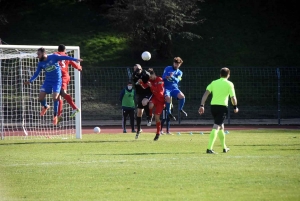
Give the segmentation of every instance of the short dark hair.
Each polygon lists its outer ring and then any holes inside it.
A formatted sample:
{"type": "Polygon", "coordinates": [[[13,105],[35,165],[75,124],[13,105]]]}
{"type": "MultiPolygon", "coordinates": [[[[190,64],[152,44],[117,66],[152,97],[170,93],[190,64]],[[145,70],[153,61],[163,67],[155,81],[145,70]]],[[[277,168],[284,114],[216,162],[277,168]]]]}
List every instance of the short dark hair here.
{"type": "Polygon", "coordinates": [[[220,71],[221,78],[222,77],[226,77],[230,74],[230,70],[226,67],[223,67],[220,71]]]}
{"type": "Polygon", "coordinates": [[[153,68],[149,68],[148,71],[150,74],[151,75],[156,73],[154,71],[153,68]]]}
{"type": "Polygon", "coordinates": [[[131,81],[128,81],[127,85],[129,84],[133,84],[132,83],[131,81]]]}
{"type": "Polygon", "coordinates": [[[58,51],[60,52],[64,52],[65,50],[65,45],[64,44],[60,44],[58,47],[58,51]]]}
{"type": "Polygon", "coordinates": [[[42,47],[37,50],[38,51],[39,51],[44,54],[46,52],[45,48],[42,47]]]}

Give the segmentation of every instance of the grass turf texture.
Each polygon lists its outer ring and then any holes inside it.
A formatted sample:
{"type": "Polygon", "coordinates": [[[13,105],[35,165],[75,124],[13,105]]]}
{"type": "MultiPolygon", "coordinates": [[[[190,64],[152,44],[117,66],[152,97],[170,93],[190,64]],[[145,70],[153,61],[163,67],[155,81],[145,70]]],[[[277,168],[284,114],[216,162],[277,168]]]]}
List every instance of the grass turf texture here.
{"type": "Polygon", "coordinates": [[[205,153],[209,135],[183,133],[179,136],[162,136],[157,142],[153,142],[154,134],[141,134],[140,139],[134,141],[134,134],[112,134],[84,135],[84,140],[69,140],[61,141],[55,140],[33,141],[0,141],[1,162],[0,167],[0,200],[226,200],[300,200],[300,174],[300,140],[299,130],[253,130],[251,131],[232,131],[226,136],[227,144],[231,149],[230,153],[223,154],[218,138],[215,144],[215,150],[220,153],[216,155],[209,155],[205,153]]]}

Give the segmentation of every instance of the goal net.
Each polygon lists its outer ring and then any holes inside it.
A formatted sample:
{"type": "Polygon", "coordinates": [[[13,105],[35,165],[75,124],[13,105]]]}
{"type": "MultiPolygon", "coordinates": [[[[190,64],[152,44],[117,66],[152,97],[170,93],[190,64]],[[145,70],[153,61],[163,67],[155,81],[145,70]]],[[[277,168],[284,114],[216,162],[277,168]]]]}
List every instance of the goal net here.
{"type": "MultiPolygon", "coordinates": [[[[52,95],[48,94],[46,97],[47,102],[50,106],[50,108],[44,116],[40,116],[41,106],[40,102],[38,100],[40,89],[45,77],[44,72],[41,72],[37,79],[29,85],[25,86],[24,82],[29,80],[36,70],[38,61],[36,52],[41,46],[2,45],[1,45],[0,46],[0,125],[1,139],[51,139],[55,138],[60,139],[81,138],[81,115],[79,112],[74,119],[70,117],[72,109],[64,99],[63,111],[62,115],[64,120],[57,125],[55,127],[52,122],[53,118],[53,104],[52,95]]],[[[69,67],[70,81],[68,88],[68,92],[75,101],[76,106],[81,108],[80,91],[80,73],[72,67],[69,67]]],[[[79,58],[79,47],[67,46],[66,51],[68,55],[75,58],[79,58]]],[[[49,55],[57,50],[57,46],[43,46],[49,55]]]]}

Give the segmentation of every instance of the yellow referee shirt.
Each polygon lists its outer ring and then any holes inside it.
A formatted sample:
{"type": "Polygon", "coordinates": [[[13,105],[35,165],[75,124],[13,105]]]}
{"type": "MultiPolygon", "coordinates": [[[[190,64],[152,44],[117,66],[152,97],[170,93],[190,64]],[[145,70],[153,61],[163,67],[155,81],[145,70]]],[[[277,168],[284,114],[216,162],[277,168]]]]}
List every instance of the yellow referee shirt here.
{"type": "Polygon", "coordinates": [[[228,98],[230,94],[230,98],[231,97],[235,96],[235,91],[233,83],[227,80],[227,78],[221,78],[212,82],[207,86],[206,90],[210,91],[211,94],[212,92],[212,96],[211,105],[219,105],[228,106],[228,98]]]}

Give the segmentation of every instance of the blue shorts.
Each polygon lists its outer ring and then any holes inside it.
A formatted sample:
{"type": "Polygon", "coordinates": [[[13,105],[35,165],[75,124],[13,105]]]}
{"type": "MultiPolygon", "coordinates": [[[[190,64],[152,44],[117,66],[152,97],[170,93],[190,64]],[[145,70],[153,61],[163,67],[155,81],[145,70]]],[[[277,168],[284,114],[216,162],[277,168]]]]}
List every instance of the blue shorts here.
{"type": "Polygon", "coordinates": [[[44,82],[40,90],[41,92],[45,92],[46,94],[59,93],[60,93],[62,82],[61,78],[60,80],[54,82],[44,81],[44,82]]]}
{"type": "Polygon", "coordinates": [[[165,96],[171,96],[169,97],[177,98],[178,95],[181,91],[177,88],[173,88],[175,89],[165,89],[165,96]]]}

